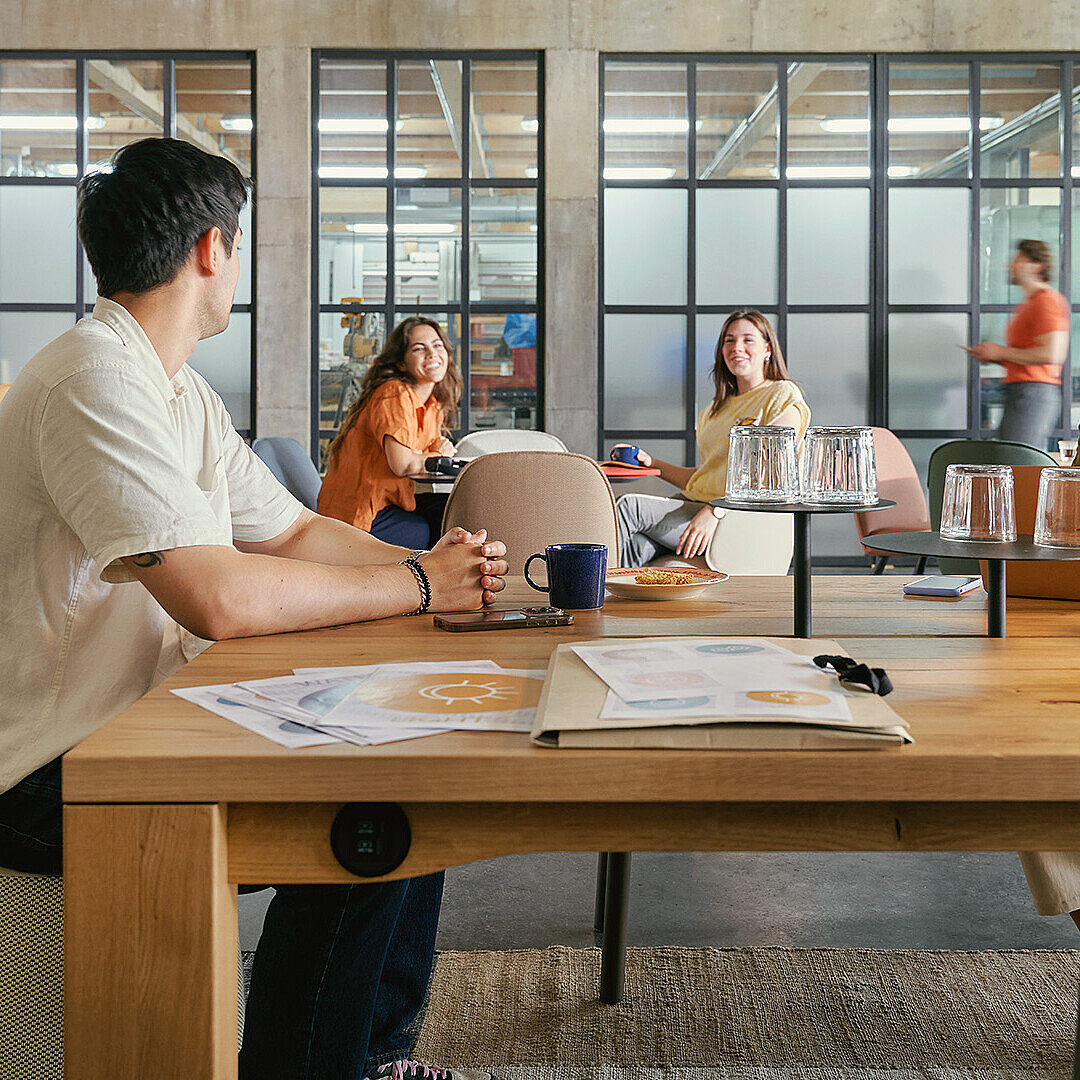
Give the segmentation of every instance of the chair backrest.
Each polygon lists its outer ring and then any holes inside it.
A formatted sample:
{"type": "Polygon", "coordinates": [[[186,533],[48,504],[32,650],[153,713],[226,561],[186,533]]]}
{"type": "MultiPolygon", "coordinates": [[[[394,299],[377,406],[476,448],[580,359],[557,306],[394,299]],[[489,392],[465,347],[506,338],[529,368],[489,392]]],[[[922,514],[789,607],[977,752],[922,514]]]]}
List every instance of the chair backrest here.
{"type": "MultiPolygon", "coordinates": [[[[1056,465],[1054,459],[1045,451],[1023,443],[995,440],[954,440],[938,446],[931,454],[928,465],[929,506],[932,528],[937,529],[940,524],[945,472],[949,464],[1000,464],[1017,466],[1032,465],[1056,465]]],[[[942,558],[937,561],[944,574],[976,574],[980,572],[977,560],[942,558]]]]}
{"type": "Polygon", "coordinates": [[[457,476],[443,515],[442,532],[459,526],[473,532],[484,527],[490,537],[506,544],[510,574],[521,575],[528,556],[558,542],[599,543],[607,545],[609,568],[618,565],[618,547],[614,497],[608,481],[595,461],[582,455],[541,451],[514,451],[484,455],[468,463],[457,476]]]}
{"type": "Polygon", "coordinates": [[[265,463],[280,482],[309,509],[315,510],[321,483],[319,473],[310,457],[298,441],[288,437],[259,437],[252,442],[252,449],[265,463]]]}
{"type": "Polygon", "coordinates": [[[927,501],[915,465],[900,439],[887,428],[872,427],[879,498],[895,501],[896,507],[869,513],[855,513],[853,517],[860,539],[879,533],[916,531],[929,531],[931,527],[927,501]]]}
{"type": "Polygon", "coordinates": [[[792,514],[726,510],[716,529],[705,553],[705,559],[709,568],[736,576],[753,575],[782,576],[787,574],[794,548],[794,519],[792,514]]]}
{"type": "Polygon", "coordinates": [[[491,453],[528,450],[541,450],[567,452],[567,447],[559,438],[546,432],[524,429],[490,429],[468,433],[456,443],[458,457],[475,457],[491,453]]]}

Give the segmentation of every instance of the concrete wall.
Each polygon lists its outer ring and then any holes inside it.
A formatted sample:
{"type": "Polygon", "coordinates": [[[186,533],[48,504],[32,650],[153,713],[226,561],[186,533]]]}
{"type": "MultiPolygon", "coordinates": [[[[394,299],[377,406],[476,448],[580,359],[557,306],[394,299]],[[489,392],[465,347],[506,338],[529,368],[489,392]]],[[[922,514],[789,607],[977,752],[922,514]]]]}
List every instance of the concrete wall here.
{"type": "Polygon", "coordinates": [[[831,51],[1072,51],[1080,49],[1080,6],[1072,0],[906,0],[902,4],[879,0],[376,0],[83,0],[74,19],[71,6],[58,0],[0,0],[0,47],[7,49],[254,49],[257,53],[258,166],[259,190],[257,340],[259,363],[256,424],[259,434],[290,434],[307,443],[310,429],[310,48],[443,49],[497,48],[542,49],[546,52],[547,252],[547,388],[546,427],[576,449],[591,453],[596,443],[597,172],[598,54],[605,51],[831,51]]]}

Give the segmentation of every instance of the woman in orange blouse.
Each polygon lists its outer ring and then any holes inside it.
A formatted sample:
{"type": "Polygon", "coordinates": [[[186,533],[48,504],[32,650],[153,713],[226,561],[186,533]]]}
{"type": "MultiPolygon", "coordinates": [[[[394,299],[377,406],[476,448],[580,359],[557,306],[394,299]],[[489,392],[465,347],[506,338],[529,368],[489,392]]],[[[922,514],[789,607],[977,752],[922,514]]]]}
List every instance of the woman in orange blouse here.
{"type": "Polygon", "coordinates": [[[360,396],[350,407],[328,451],[328,466],[317,503],[318,512],[362,528],[384,541],[409,548],[429,548],[440,533],[442,512],[447,496],[430,493],[417,495],[408,474],[423,471],[425,458],[431,455],[452,456],[456,449],[446,436],[446,420],[456,409],[462,390],[462,377],[452,358],[452,349],[437,321],[421,316],[410,316],[393,329],[363,381],[360,396]]]}

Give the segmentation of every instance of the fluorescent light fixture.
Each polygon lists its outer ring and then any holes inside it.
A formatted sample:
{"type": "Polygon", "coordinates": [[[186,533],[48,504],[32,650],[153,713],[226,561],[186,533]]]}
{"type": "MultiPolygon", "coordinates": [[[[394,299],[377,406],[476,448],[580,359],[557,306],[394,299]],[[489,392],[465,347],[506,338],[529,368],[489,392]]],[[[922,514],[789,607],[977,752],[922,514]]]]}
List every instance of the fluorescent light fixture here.
{"type": "Polygon", "coordinates": [[[869,179],[871,174],[869,166],[787,166],[786,175],[788,179],[869,179]]]}
{"type": "Polygon", "coordinates": [[[689,123],[687,119],[670,118],[609,118],[604,120],[603,127],[605,134],[685,134],[689,128],[689,123]]]}
{"type": "MultiPolygon", "coordinates": [[[[386,179],[388,175],[387,169],[382,166],[319,166],[319,177],[323,179],[386,179]]],[[[394,177],[400,179],[419,179],[426,176],[427,168],[419,167],[404,167],[395,168],[394,177]]]]}
{"type": "MultiPolygon", "coordinates": [[[[970,131],[970,119],[966,117],[893,117],[888,120],[888,132],[895,134],[966,133],[970,131]]],[[[821,121],[822,130],[829,133],[867,134],[870,130],[870,122],[868,118],[836,118],[821,121]]],[[[1004,118],[997,116],[982,116],[980,120],[980,130],[985,131],[1000,127],[1004,122],[1004,118]]]]}
{"type": "Polygon", "coordinates": [[[539,125],[537,119],[523,119],[521,122],[521,127],[523,131],[530,133],[537,133],[539,125]]]}
{"type": "Polygon", "coordinates": [[[64,177],[74,177],[78,175],[78,166],[74,163],[58,163],[46,167],[49,174],[64,177]]]}
{"type": "Polygon", "coordinates": [[[234,116],[226,116],[221,118],[220,125],[223,130],[242,133],[251,133],[253,130],[253,122],[250,117],[234,116]]]}
{"type": "Polygon", "coordinates": [[[388,121],[383,118],[321,118],[318,123],[319,132],[325,134],[387,133],[388,128],[388,121]]]}
{"type": "MultiPolygon", "coordinates": [[[[448,223],[404,223],[395,226],[395,235],[442,235],[453,234],[458,231],[458,227],[448,223]]],[[[347,230],[356,234],[379,236],[385,236],[387,232],[387,227],[386,223],[373,222],[369,223],[353,223],[346,226],[347,230]]]]}
{"type": "Polygon", "coordinates": [[[919,171],[917,166],[903,165],[890,165],[887,171],[889,179],[900,179],[910,177],[916,174],[919,171]]]}
{"type": "Polygon", "coordinates": [[[674,176],[675,168],[667,167],[604,167],[604,180],[659,180],[668,179],[674,176]]]}
{"type": "MultiPolygon", "coordinates": [[[[0,130],[45,132],[43,131],[77,131],[78,121],[75,116],[17,115],[0,115],[0,130]]],[[[106,122],[101,116],[87,116],[86,128],[92,130],[103,128],[106,122]]]]}

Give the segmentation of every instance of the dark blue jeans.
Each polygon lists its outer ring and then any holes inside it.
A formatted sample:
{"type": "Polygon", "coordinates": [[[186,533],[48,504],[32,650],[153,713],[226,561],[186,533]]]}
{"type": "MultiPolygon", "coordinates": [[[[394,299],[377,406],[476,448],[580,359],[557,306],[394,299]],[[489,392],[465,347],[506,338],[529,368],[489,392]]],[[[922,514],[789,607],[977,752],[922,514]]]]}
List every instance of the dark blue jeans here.
{"type": "MultiPolygon", "coordinates": [[[[255,957],[240,1065],[241,1080],[360,1080],[378,1065],[410,1054],[433,965],[434,947],[444,878],[441,873],[402,881],[364,885],[281,885],[270,905],[255,957]]],[[[55,759],[0,796],[0,865],[25,872],[61,873],[61,814],[60,759],[55,759]]]]}
{"type": "Polygon", "coordinates": [[[440,538],[442,516],[448,496],[441,493],[418,493],[416,497],[416,511],[407,511],[392,505],[384,507],[374,518],[370,532],[377,538],[385,542],[412,549],[428,549],[440,538]]]}

